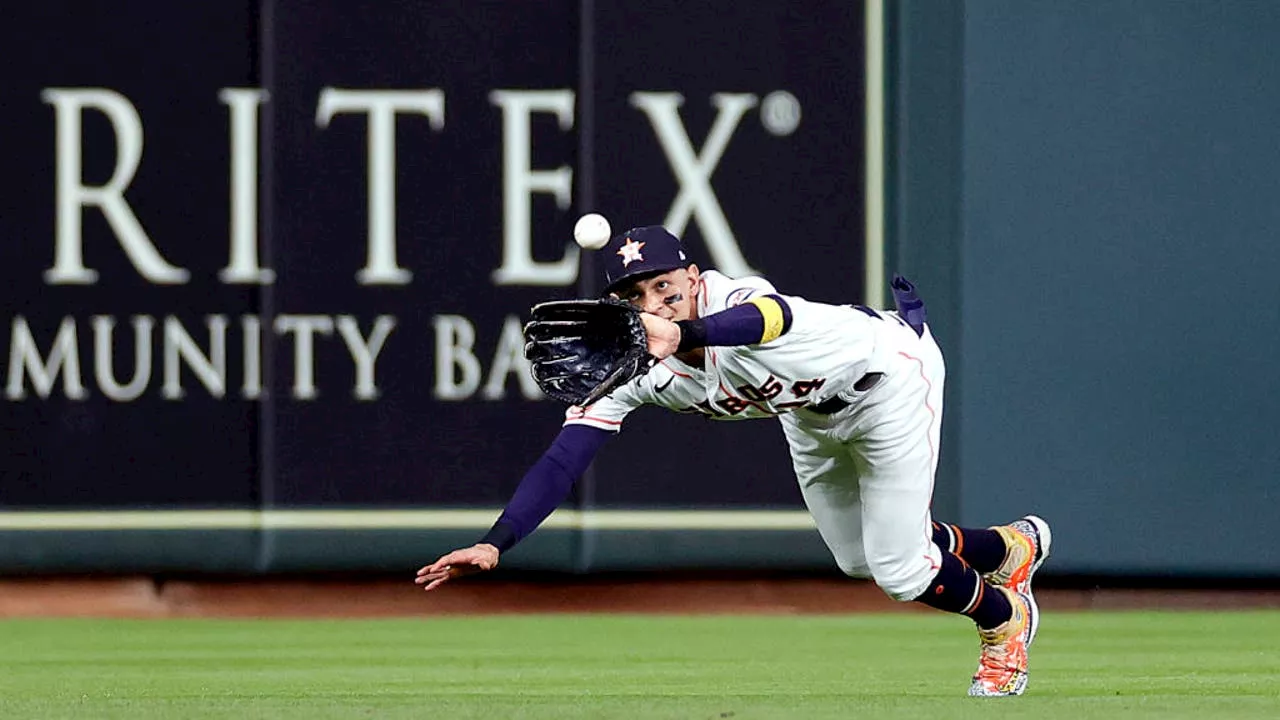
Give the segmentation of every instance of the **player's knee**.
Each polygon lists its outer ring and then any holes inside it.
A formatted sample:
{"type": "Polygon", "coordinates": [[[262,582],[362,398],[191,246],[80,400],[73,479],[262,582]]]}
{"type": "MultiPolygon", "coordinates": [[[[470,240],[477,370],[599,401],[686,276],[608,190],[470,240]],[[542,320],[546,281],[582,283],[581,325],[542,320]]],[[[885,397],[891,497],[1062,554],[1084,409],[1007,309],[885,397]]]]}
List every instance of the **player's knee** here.
{"type": "Polygon", "coordinates": [[[841,571],[848,577],[860,579],[865,579],[873,577],[869,566],[864,562],[860,562],[844,559],[837,559],[837,564],[841,571]]]}
{"type": "Polygon", "coordinates": [[[891,598],[896,601],[903,602],[908,602],[917,598],[923,590],[919,587],[919,583],[908,584],[895,580],[882,581],[882,578],[875,578],[877,585],[891,598]]]}
{"type": "Polygon", "coordinates": [[[916,599],[926,588],[933,574],[926,558],[924,563],[885,563],[872,565],[872,577],[877,585],[889,597],[900,602],[907,602],[916,599]]]}

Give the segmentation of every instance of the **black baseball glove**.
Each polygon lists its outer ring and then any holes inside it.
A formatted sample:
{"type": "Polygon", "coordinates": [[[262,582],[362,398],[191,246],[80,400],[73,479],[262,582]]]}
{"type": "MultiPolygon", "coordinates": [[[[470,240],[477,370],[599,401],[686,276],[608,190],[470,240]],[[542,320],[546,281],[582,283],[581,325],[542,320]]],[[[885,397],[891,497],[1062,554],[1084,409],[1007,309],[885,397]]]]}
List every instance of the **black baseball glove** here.
{"type": "Polygon", "coordinates": [[[531,363],[533,378],[546,394],[565,403],[585,407],[595,402],[616,388],[645,373],[657,362],[648,352],[647,335],[637,309],[624,302],[610,298],[546,301],[533,307],[530,321],[524,326],[525,356],[531,363]]]}

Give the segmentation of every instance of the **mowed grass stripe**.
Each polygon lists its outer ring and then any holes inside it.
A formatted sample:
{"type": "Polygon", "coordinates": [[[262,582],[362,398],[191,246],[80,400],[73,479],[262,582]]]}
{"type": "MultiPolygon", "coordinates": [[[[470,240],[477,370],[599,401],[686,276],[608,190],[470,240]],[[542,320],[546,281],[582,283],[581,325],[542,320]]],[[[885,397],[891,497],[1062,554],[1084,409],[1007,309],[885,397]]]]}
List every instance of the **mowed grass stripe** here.
{"type": "Polygon", "coordinates": [[[0,620],[0,718],[425,718],[913,718],[928,715],[949,718],[1280,718],[1280,612],[1181,613],[1121,612],[1113,613],[1049,613],[1033,651],[1029,695],[1011,700],[976,700],[963,696],[976,660],[976,637],[965,620],[939,615],[784,617],[515,616],[425,619],[304,621],[154,620],[0,620]]]}

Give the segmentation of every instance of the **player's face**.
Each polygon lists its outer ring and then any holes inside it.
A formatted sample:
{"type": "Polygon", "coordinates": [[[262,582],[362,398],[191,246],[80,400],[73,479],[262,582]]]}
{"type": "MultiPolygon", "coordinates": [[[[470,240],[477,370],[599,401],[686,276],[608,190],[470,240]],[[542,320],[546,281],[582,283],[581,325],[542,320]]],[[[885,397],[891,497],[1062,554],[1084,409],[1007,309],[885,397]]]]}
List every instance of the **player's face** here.
{"type": "Polygon", "coordinates": [[[620,289],[617,294],[619,298],[644,311],[672,321],[697,319],[696,300],[698,288],[699,271],[696,265],[692,265],[687,268],[678,269],[640,280],[620,289]]]}

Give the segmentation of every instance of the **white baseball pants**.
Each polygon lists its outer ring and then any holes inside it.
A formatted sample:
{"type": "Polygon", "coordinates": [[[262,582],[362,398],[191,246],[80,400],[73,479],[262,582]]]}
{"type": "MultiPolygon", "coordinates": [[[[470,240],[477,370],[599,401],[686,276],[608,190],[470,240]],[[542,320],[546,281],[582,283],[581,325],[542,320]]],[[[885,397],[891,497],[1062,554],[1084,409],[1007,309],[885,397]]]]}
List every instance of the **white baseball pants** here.
{"type": "Polygon", "coordinates": [[[803,497],[823,539],[842,571],[851,577],[872,578],[889,596],[902,601],[913,600],[925,591],[941,564],[941,550],[931,541],[931,501],[940,440],[945,370],[942,353],[927,327],[922,338],[907,328],[892,334],[886,376],[866,392],[848,391],[841,396],[853,404],[827,417],[803,410],[780,417],[803,497]]]}

